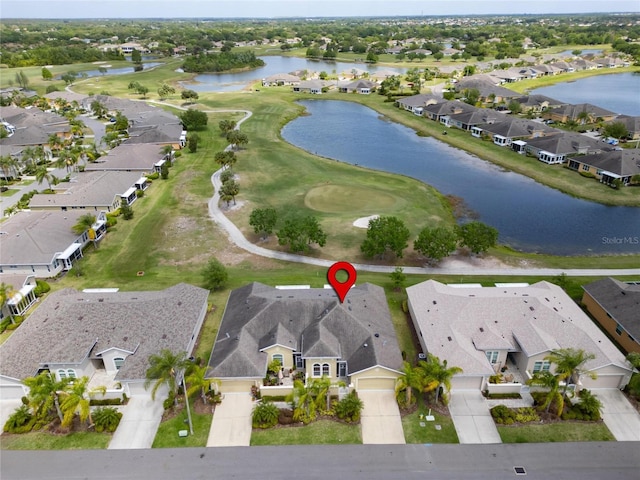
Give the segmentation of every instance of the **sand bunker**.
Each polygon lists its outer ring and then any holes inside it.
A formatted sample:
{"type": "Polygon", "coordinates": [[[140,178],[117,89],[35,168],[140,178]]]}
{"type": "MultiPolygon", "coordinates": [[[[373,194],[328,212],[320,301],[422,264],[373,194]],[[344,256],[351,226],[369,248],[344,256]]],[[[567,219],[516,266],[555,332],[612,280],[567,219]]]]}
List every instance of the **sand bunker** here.
{"type": "Polygon", "coordinates": [[[369,224],[369,221],[375,219],[379,218],[379,215],[370,215],[372,216],[363,217],[359,218],[352,223],[354,227],[367,229],[369,224]]]}

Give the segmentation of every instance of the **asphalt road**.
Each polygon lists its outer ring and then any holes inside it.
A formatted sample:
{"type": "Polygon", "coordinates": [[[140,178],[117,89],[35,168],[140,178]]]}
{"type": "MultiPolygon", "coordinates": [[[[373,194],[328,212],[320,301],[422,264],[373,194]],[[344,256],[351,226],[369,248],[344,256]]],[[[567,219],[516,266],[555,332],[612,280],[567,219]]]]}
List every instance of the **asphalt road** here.
{"type": "Polygon", "coordinates": [[[3,480],[92,479],[100,480],[137,479],[171,480],[180,479],[305,480],[310,479],[379,480],[396,479],[409,480],[512,479],[517,477],[513,467],[523,467],[528,479],[599,480],[637,480],[640,469],[640,442],[618,442],[592,443],[586,442],[561,444],[462,445],[406,445],[248,447],[133,450],[6,451],[2,451],[0,475],[3,480]]]}

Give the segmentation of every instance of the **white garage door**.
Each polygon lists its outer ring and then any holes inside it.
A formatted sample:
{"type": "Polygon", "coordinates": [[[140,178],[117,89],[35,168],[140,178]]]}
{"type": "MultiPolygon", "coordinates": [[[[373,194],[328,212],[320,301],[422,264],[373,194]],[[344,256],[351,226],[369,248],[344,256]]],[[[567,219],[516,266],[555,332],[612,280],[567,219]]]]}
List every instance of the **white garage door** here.
{"type": "Polygon", "coordinates": [[[454,376],[451,382],[452,390],[480,390],[482,386],[483,378],[482,376],[454,376]]]}
{"type": "Polygon", "coordinates": [[[581,380],[583,388],[589,388],[587,389],[596,388],[619,388],[619,387],[624,377],[625,376],[612,374],[613,375],[606,375],[604,374],[599,376],[594,380],[588,377],[583,377],[581,380]]]}

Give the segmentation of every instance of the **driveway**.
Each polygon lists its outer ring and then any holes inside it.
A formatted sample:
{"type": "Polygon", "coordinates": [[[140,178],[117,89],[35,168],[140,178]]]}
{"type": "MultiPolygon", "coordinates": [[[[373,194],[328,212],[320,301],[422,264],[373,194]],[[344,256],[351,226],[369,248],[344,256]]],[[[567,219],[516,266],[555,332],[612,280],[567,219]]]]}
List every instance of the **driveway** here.
{"type": "Polygon", "coordinates": [[[616,439],[618,441],[640,441],[640,415],[634,408],[626,398],[622,392],[617,389],[593,389],[592,392],[599,398],[603,405],[602,416],[604,422],[616,439]]]}
{"type": "Polygon", "coordinates": [[[364,405],[361,415],[361,427],[363,444],[406,444],[399,410],[393,391],[371,390],[360,390],[357,395],[362,401],[364,405]]]}
{"type": "Polygon", "coordinates": [[[460,444],[491,444],[502,443],[496,427],[484,398],[480,391],[468,391],[452,391],[449,405],[449,409],[459,440],[460,444]]]}
{"type": "Polygon", "coordinates": [[[221,404],[216,406],[206,447],[249,446],[252,432],[252,424],[251,419],[254,403],[250,393],[225,393],[221,404]]]}
{"type": "Polygon", "coordinates": [[[126,406],[121,409],[123,416],[118,427],[114,433],[113,437],[108,447],[110,449],[142,449],[151,448],[152,444],[161,421],[164,409],[163,406],[164,395],[156,395],[156,399],[152,400],[150,395],[136,395],[130,399],[126,406]]]}

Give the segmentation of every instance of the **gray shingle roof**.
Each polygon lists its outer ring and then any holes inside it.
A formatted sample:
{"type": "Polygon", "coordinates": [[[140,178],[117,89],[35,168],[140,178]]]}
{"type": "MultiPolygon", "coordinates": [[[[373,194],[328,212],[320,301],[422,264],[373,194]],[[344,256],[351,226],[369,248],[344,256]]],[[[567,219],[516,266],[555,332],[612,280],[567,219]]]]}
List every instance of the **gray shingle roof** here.
{"type": "Polygon", "coordinates": [[[166,155],[161,152],[161,147],[154,144],[132,144],[134,145],[123,144],[109,151],[107,155],[98,158],[96,162],[86,164],[85,171],[119,170],[135,170],[147,172],[153,172],[154,168],[154,164],[163,159],[166,155]]]}
{"type": "Polygon", "coordinates": [[[590,370],[613,364],[628,369],[624,356],[574,302],[557,286],[543,281],[527,287],[454,288],[431,280],[407,288],[409,304],[429,352],[463,369],[465,375],[490,375],[494,373],[481,347],[499,348],[514,351],[523,351],[529,356],[547,352],[551,349],[573,347],[595,354],[596,358],[585,365],[590,370]]]}
{"type": "Polygon", "coordinates": [[[129,356],[116,376],[116,380],[131,380],[144,379],[149,355],[166,348],[176,352],[185,351],[195,330],[206,311],[208,290],[182,283],[160,291],[101,293],[83,293],[70,288],[49,294],[34,312],[0,348],[0,375],[21,379],[35,374],[44,364],[63,363],[81,363],[88,353],[93,358],[99,358],[99,353],[111,348],[117,348],[136,353],[129,356]]]}
{"type": "Polygon", "coordinates": [[[614,151],[593,154],[582,156],[575,159],[579,162],[596,168],[605,171],[610,172],[623,177],[640,174],[640,152],[636,149],[632,150],[614,151]]]}
{"type": "Polygon", "coordinates": [[[80,217],[88,212],[79,210],[64,211],[21,211],[12,216],[0,225],[0,264],[7,266],[12,265],[50,265],[58,252],[62,252],[73,243],[80,236],[72,232],[72,228],[77,222],[80,217]]]}
{"type": "Polygon", "coordinates": [[[304,358],[318,356],[337,357],[348,362],[349,373],[354,373],[378,365],[397,370],[402,367],[402,360],[383,288],[369,284],[363,284],[351,289],[344,303],[340,304],[334,291],[326,289],[278,289],[254,282],[231,292],[209,363],[212,368],[211,376],[222,378],[263,377],[266,371],[267,355],[259,350],[276,343],[300,352],[304,358]]]}
{"type": "Polygon", "coordinates": [[[591,283],[583,287],[586,293],[592,297],[605,311],[609,313],[614,320],[625,328],[636,340],[640,341],[640,285],[631,285],[609,277],[591,283]]]}
{"type": "Polygon", "coordinates": [[[556,154],[573,154],[585,151],[591,151],[598,150],[603,144],[597,140],[577,133],[566,132],[556,134],[527,140],[527,144],[539,149],[556,154]]]}
{"type": "Polygon", "coordinates": [[[49,194],[37,194],[32,197],[30,204],[31,208],[72,207],[92,207],[105,208],[111,206],[116,195],[121,195],[131,188],[141,176],[139,172],[115,171],[97,171],[95,172],[81,172],[71,179],[71,182],[58,184],[57,189],[65,189],[65,193],[49,194]]]}

